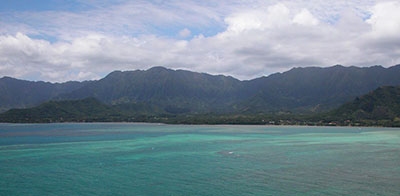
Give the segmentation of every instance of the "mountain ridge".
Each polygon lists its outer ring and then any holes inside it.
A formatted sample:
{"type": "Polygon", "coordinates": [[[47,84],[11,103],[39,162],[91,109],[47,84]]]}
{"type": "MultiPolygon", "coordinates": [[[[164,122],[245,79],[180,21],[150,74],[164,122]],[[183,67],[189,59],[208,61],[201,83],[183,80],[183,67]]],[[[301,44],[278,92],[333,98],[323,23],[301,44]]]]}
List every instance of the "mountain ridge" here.
{"type": "Polygon", "coordinates": [[[281,104],[288,105],[295,103],[302,107],[310,107],[318,105],[324,105],[329,109],[351,100],[355,97],[369,92],[381,86],[390,85],[398,85],[400,81],[400,65],[387,68],[381,66],[363,67],[346,67],[339,65],[325,68],[316,67],[300,68],[294,68],[286,72],[274,74],[268,77],[264,77],[253,80],[258,89],[262,89],[260,96],[266,97],[280,95],[281,99],[291,98],[281,104]]]}
{"type": "Polygon", "coordinates": [[[214,75],[183,70],[174,70],[163,67],[154,67],[147,70],[119,71],[113,71],[100,80],[81,82],[49,83],[43,82],[33,82],[4,77],[0,79],[0,111],[13,108],[31,107],[50,100],[72,100],[92,97],[110,105],[129,104],[144,105],[166,111],[186,111],[186,113],[250,113],[293,112],[302,113],[326,111],[375,89],[380,86],[394,85],[400,85],[400,65],[385,68],[381,66],[363,67],[346,67],[339,65],[325,68],[319,67],[307,67],[293,68],[288,71],[269,75],[249,80],[239,80],[230,76],[214,75]],[[8,81],[17,81],[18,85],[9,85],[8,81]]]}
{"type": "Polygon", "coordinates": [[[89,83],[91,81],[78,82],[74,81],[70,81],[63,83],[54,83],[39,81],[30,81],[17,79],[10,77],[5,76],[5,77],[0,78],[0,112],[9,109],[14,108],[18,108],[31,107],[39,104],[49,100],[59,95],[59,94],[80,88],[89,83]]]}
{"type": "Polygon", "coordinates": [[[346,126],[375,126],[400,127],[400,86],[384,86],[376,89],[351,101],[346,103],[335,109],[325,113],[311,114],[290,114],[286,113],[268,114],[246,113],[234,114],[227,113],[219,114],[183,114],[186,112],[170,112],[161,110],[144,105],[107,105],[93,98],[89,98],[78,100],[50,101],[29,109],[14,109],[10,110],[5,113],[0,114],[0,122],[25,123],[73,122],[150,122],[180,124],[255,124],[290,125],[346,126]]]}
{"type": "Polygon", "coordinates": [[[375,125],[396,124],[396,126],[400,126],[400,86],[382,86],[373,91],[356,98],[349,102],[344,104],[338,108],[330,112],[329,115],[333,120],[340,119],[345,119],[348,121],[374,126],[375,125]]]}

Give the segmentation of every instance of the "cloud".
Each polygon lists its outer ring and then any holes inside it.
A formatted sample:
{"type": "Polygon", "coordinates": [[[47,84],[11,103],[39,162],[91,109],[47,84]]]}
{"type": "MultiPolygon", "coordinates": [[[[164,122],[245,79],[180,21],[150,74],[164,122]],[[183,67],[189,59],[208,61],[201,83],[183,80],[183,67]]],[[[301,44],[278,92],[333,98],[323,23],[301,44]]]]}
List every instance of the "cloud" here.
{"type": "Polygon", "coordinates": [[[373,13],[370,18],[366,21],[370,26],[371,30],[364,34],[363,37],[364,41],[361,43],[361,47],[369,54],[365,58],[372,63],[379,64],[384,59],[392,64],[399,64],[400,62],[400,13],[397,11],[400,10],[400,2],[394,1],[390,1],[377,4],[371,8],[371,12],[373,13]]]}
{"type": "Polygon", "coordinates": [[[267,7],[267,9],[251,10],[243,11],[239,13],[232,14],[232,15],[227,17],[225,20],[228,26],[227,31],[230,32],[240,33],[244,31],[255,30],[262,30],[274,28],[279,28],[286,25],[289,25],[290,23],[289,9],[283,4],[280,3],[275,5],[267,7]]]}
{"type": "Polygon", "coordinates": [[[309,26],[316,25],[318,24],[318,20],[306,9],[302,9],[302,11],[296,15],[293,19],[293,22],[300,25],[304,25],[309,26]]]}
{"type": "Polygon", "coordinates": [[[12,13],[4,19],[4,13],[0,13],[0,23],[4,28],[0,28],[0,74],[21,78],[51,81],[98,79],[115,70],[147,69],[153,66],[164,66],[175,69],[185,69],[216,74],[232,75],[241,79],[248,79],[300,66],[330,66],[336,64],[366,66],[377,64],[388,66],[400,63],[400,16],[398,12],[400,6],[398,2],[349,1],[339,1],[323,3],[304,1],[255,1],[249,2],[227,1],[164,1],[157,4],[147,1],[131,1],[115,4],[85,5],[94,8],[81,10],[79,12],[55,11],[12,13]]]}
{"type": "Polygon", "coordinates": [[[191,35],[191,31],[189,29],[185,28],[183,29],[179,32],[179,36],[183,38],[186,38],[190,36],[191,35]]]}
{"type": "Polygon", "coordinates": [[[399,13],[400,6],[400,2],[396,2],[392,1],[394,2],[388,2],[380,3],[374,6],[371,10],[373,14],[370,19],[369,19],[365,22],[369,23],[372,27],[372,34],[378,38],[393,37],[399,37],[400,27],[400,11],[399,13]]]}

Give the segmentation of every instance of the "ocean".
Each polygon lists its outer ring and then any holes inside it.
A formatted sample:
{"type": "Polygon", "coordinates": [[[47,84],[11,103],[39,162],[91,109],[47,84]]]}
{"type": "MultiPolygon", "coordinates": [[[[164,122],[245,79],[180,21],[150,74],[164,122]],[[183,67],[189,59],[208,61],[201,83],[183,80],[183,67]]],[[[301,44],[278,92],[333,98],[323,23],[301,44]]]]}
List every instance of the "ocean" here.
{"type": "Polygon", "coordinates": [[[153,195],[239,195],[359,195],[400,195],[400,128],[316,127],[276,126],[215,125],[178,125],[123,123],[62,123],[60,124],[0,124],[0,195],[153,195]]]}

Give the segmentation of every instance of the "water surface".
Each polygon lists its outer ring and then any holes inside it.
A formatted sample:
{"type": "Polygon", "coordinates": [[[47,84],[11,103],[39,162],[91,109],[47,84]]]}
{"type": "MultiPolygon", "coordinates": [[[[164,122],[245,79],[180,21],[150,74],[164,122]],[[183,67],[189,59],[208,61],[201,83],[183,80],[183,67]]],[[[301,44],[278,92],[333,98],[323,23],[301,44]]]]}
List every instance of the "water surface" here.
{"type": "Polygon", "coordinates": [[[0,124],[0,195],[400,195],[400,129],[378,128],[308,127],[240,126],[207,126],[115,123],[67,124],[0,124]]]}

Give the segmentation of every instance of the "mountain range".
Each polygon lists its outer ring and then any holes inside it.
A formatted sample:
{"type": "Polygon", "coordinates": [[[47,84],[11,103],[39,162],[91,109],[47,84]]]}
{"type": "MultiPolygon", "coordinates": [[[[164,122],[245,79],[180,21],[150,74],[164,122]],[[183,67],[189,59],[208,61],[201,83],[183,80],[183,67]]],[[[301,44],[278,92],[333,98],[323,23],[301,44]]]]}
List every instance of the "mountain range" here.
{"type": "Polygon", "coordinates": [[[9,77],[0,78],[0,112],[13,108],[23,108],[32,107],[44,102],[48,101],[56,97],[61,94],[70,92],[77,89],[81,88],[91,82],[79,82],[73,81],[62,83],[53,83],[40,81],[36,82],[31,81],[21,80],[9,77]]]}
{"type": "MultiPolygon", "coordinates": [[[[349,102],[330,112],[326,114],[331,121],[337,121],[344,120],[350,122],[355,122],[363,124],[361,125],[378,126],[400,126],[400,86],[383,86],[385,87],[380,87],[375,90],[360,97],[356,97],[353,101],[349,102]]],[[[343,122],[339,123],[343,125],[343,122]]]]}
{"type": "Polygon", "coordinates": [[[36,82],[20,80],[8,77],[0,78],[0,111],[5,111],[14,108],[27,108],[39,105],[48,101],[77,100],[88,98],[94,98],[107,106],[111,106],[130,112],[134,111],[139,114],[174,114],[246,114],[275,113],[311,113],[328,111],[382,86],[395,86],[400,85],[400,65],[385,68],[381,66],[375,66],[362,68],[358,67],[346,67],[338,65],[326,68],[315,67],[295,68],[288,71],[254,79],[242,81],[229,76],[213,75],[182,70],[173,70],[162,67],[154,67],[147,70],[123,71],[115,71],[100,80],[79,82],[73,81],[61,83],[36,82]]]}
{"type": "Polygon", "coordinates": [[[105,104],[93,98],[88,98],[77,100],[51,101],[42,104],[33,108],[21,109],[11,109],[4,113],[0,113],[0,122],[25,123],[73,122],[149,122],[183,124],[255,124],[290,125],[347,126],[377,126],[400,127],[400,86],[395,87],[391,86],[385,86],[378,88],[339,107],[328,112],[305,114],[291,114],[285,113],[281,114],[239,113],[233,113],[217,114],[213,113],[203,114],[168,114],[153,110],[148,110],[146,114],[137,111],[143,111],[143,107],[128,104],[110,105],[105,104]]]}

